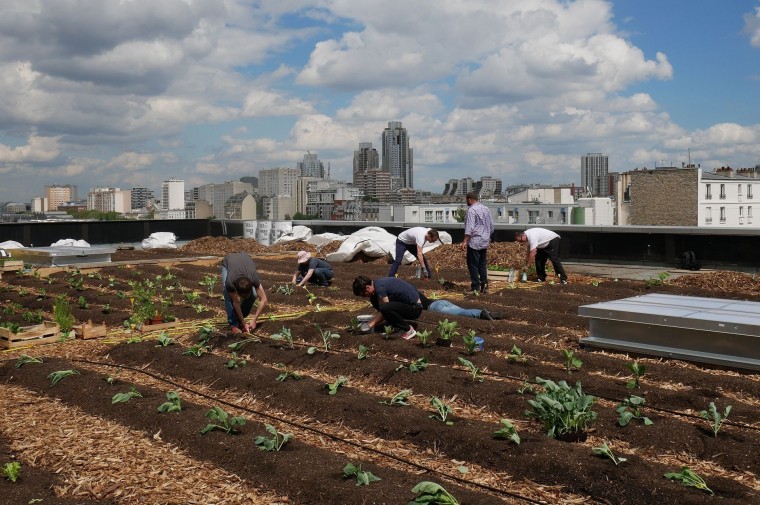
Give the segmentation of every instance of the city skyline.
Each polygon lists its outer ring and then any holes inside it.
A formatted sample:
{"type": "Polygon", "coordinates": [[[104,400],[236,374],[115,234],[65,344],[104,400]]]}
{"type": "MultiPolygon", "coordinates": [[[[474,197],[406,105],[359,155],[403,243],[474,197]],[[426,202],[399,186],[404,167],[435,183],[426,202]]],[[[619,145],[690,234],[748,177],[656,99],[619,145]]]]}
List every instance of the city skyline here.
{"type": "Polygon", "coordinates": [[[760,164],[760,103],[757,99],[760,46],[760,4],[757,0],[640,2],[589,0],[450,0],[443,3],[411,2],[402,14],[366,0],[336,0],[251,3],[233,0],[183,0],[112,2],[101,0],[37,1],[7,0],[0,7],[0,201],[30,201],[48,185],[146,187],[154,190],[171,177],[184,180],[189,187],[240,179],[274,167],[294,167],[310,152],[331,168],[332,179],[352,181],[353,153],[363,141],[381,147],[383,129],[392,121],[402,122],[414,151],[414,188],[438,192],[448,180],[469,173],[499,178],[507,185],[525,182],[580,183],[579,156],[599,152],[609,156],[609,171],[620,172],[658,164],[679,166],[689,158],[707,171],[726,164],[736,168],[760,164]]]}

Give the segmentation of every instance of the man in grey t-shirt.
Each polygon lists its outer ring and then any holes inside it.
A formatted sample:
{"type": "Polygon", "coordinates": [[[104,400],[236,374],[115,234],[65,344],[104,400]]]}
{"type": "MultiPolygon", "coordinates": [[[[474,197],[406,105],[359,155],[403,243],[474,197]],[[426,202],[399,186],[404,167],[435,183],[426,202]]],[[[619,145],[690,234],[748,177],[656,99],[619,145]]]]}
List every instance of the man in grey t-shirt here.
{"type": "Polygon", "coordinates": [[[255,264],[249,255],[245,253],[232,253],[222,258],[221,275],[227,319],[233,333],[251,332],[255,329],[258,318],[267,302],[266,292],[261,284],[255,264]],[[257,298],[260,302],[250,323],[246,323],[245,319],[250,313],[257,298]]]}

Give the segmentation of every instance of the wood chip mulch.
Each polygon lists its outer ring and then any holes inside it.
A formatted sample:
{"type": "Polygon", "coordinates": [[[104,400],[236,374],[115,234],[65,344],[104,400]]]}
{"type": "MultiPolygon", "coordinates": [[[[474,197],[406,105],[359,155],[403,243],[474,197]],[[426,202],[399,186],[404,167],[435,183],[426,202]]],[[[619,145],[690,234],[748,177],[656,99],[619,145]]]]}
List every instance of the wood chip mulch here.
{"type": "Polygon", "coordinates": [[[686,287],[693,287],[717,291],[718,292],[738,292],[755,294],[760,293],[760,279],[754,275],[739,272],[727,271],[717,271],[715,272],[705,272],[700,274],[686,275],[667,281],[668,284],[686,287]]]}

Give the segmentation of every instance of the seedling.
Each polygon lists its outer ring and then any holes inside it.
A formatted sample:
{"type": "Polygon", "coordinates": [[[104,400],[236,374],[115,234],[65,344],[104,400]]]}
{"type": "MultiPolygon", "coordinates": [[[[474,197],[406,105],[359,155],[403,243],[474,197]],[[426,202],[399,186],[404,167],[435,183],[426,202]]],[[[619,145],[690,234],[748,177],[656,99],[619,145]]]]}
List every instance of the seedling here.
{"type": "Polygon", "coordinates": [[[448,321],[448,319],[444,319],[443,321],[439,321],[436,329],[439,335],[442,339],[449,340],[453,337],[459,335],[459,331],[456,331],[458,324],[456,321],[448,321]]]}
{"type": "Polygon", "coordinates": [[[5,478],[9,480],[10,482],[15,483],[20,476],[21,468],[21,464],[16,461],[5,463],[4,465],[0,470],[5,478]]]}
{"type": "Polygon", "coordinates": [[[482,374],[479,368],[470,361],[462,357],[458,357],[459,362],[466,367],[471,375],[473,381],[478,382],[482,382],[483,380],[482,374]]]}
{"type": "Polygon", "coordinates": [[[117,378],[119,373],[121,372],[121,369],[118,369],[115,373],[107,375],[105,378],[105,380],[109,385],[113,386],[118,380],[117,378]]]}
{"type": "Polygon", "coordinates": [[[276,451],[280,451],[284,445],[288,443],[293,438],[293,434],[280,432],[273,426],[269,424],[265,424],[265,428],[272,436],[270,439],[265,436],[259,436],[254,440],[255,445],[259,447],[259,449],[269,452],[276,451]]]}
{"type": "Polygon", "coordinates": [[[59,382],[63,379],[70,376],[75,375],[81,374],[77,370],[71,369],[69,370],[63,370],[50,373],[47,378],[51,380],[51,387],[55,386],[59,382]]]}
{"type": "Polygon", "coordinates": [[[420,343],[423,347],[427,347],[429,338],[432,333],[430,330],[420,330],[422,331],[417,331],[416,335],[420,343]]]}
{"type": "MultiPolygon", "coordinates": [[[[33,311],[27,311],[22,314],[22,319],[27,322],[35,324],[43,323],[42,322],[44,319],[44,314],[39,310],[35,310],[33,311]]],[[[70,332],[70,327],[69,330],[70,332]]]]}
{"type": "Polygon", "coordinates": [[[438,420],[445,423],[447,425],[453,425],[453,422],[447,420],[448,416],[453,412],[450,406],[442,401],[437,397],[432,397],[430,400],[430,404],[436,409],[436,413],[429,416],[430,418],[438,420]]]}
{"type": "Polygon", "coordinates": [[[197,292],[199,291],[191,291],[193,292],[188,292],[184,293],[184,296],[188,302],[192,305],[193,304],[197,304],[200,299],[200,293],[197,292]]]}
{"type": "Polygon", "coordinates": [[[493,432],[492,437],[495,439],[507,439],[512,441],[517,445],[521,444],[521,440],[513,424],[507,419],[501,419],[500,421],[502,428],[493,432]]]}
{"type": "Polygon", "coordinates": [[[512,348],[507,356],[507,361],[522,362],[526,362],[527,358],[523,353],[522,349],[513,344],[512,348]]]}
{"type": "Polygon", "coordinates": [[[16,363],[15,368],[18,369],[26,364],[33,363],[43,363],[42,359],[37,358],[29,356],[25,354],[22,354],[16,363]]]}
{"type": "Polygon", "coordinates": [[[284,364],[281,363],[277,365],[278,368],[282,368],[285,370],[277,376],[276,381],[283,382],[289,379],[297,380],[301,380],[302,376],[298,373],[287,368],[284,364]]]}
{"type": "Polygon", "coordinates": [[[317,300],[317,296],[314,294],[310,292],[308,292],[307,296],[307,300],[310,305],[311,305],[317,300]]]}
{"type": "Polygon", "coordinates": [[[349,322],[346,329],[352,334],[359,333],[361,324],[356,317],[352,317],[349,321],[349,322]]]}
{"type": "Polygon", "coordinates": [[[651,278],[646,280],[645,284],[646,288],[649,288],[662,285],[666,279],[671,275],[666,272],[660,272],[656,278],[651,278]]]}
{"type": "Polygon", "coordinates": [[[160,333],[161,334],[157,337],[158,345],[155,347],[166,347],[175,343],[173,339],[169,336],[165,330],[160,333]]]}
{"type": "Polygon", "coordinates": [[[271,289],[272,292],[281,294],[289,296],[293,294],[296,290],[289,284],[284,284],[277,286],[273,285],[271,289]]]}
{"type": "Polygon", "coordinates": [[[201,430],[201,435],[204,435],[214,430],[219,430],[224,431],[228,434],[238,431],[238,427],[245,424],[245,418],[238,416],[231,417],[229,414],[220,407],[216,406],[207,412],[206,416],[209,420],[218,422],[218,424],[212,422],[201,430]]]}
{"type": "Polygon", "coordinates": [[[325,384],[325,388],[329,389],[329,395],[336,395],[340,387],[348,383],[348,378],[341,376],[335,382],[331,383],[325,384]]]}
{"type": "Polygon", "coordinates": [[[58,295],[55,300],[53,308],[53,318],[59,325],[61,333],[66,334],[71,331],[75,322],[75,319],[71,312],[70,304],[66,295],[58,295]]]}
{"type": "Polygon", "coordinates": [[[228,345],[229,350],[237,352],[241,351],[244,346],[249,343],[256,343],[260,342],[260,339],[256,337],[251,338],[247,339],[234,343],[228,345]]]}
{"type": "Polygon", "coordinates": [[[408,369],[409,367],[410,372],[414,373],[425,370],[428,367],[429,361],[427,357],[422,357],[412,361],[409,365],[408,369]]]}
{"type": "Polygon", "coordinates": [[[101,308],[102,313],[106,314],[110,314],[111,310],[111,306],[109,303],[105,303],[107,304],[104,304],[102,310],[101,308]]]}
{"type": "Polygon", "coordinates": [[[202,280],[198,282],[198,284],[205,287],[207,291],[209,297],[213,297],[214,287],[218,279],[217,275],[205,275],[202,280]]]}
{"type": "Polygon", "coordinates": [[[189,355],[197,357],[201,357],[205,353],[209,352],[209,348],[202,344],[197,344],[190,347],[181,354],[185,355],[189,355]]]}
{"type": "Polygon", "coordinates": [[[361,465],[357,466],[349,462],[343,469],[343,474],[344,478],[346,478],[354,476],[356,479],[356,486],[368,485],[372,482],[380,481],[381,479],[370,472],[361,470],[361,465]]]}
{"type": "Polygon", "coordinates": [[[12,332],[13,334],[18,333],[21,327],[18,323],[10,322],[2,322],[1,324],[0,322],[0,327],[2,327],[6,328],[12,332]]]}
{"type": "Polygon", "coordinates": [[[576,383],[575,387],[571,387],[564,381],[555,382],[537,377],[536,382],[544,388],[545,392],[537,393],[534,400],[527,400],[532,409],[525,412],[526,416],[535,418],[542,422],[549,437],[555,438],[562,435],[583,432],[597,417],[597,413],[591,410],[596,398],[590,395],[583,394],[580,381],[576,383]]]}
{"type": "Polygon", "coordinates": [[[643,421],[644,425],[648,426],[653,424],[653,421],[641,414],[641,409],[645,402],[644,398],[633,395],[626,399],[625,399],[617,406],[616,411],[619,415],[618,423],[622,427],[627,426],[632,419],[639,419],[643,421]]]}
{"type": "Polygon", "coordinates": [[[478,349],[478,345],[475,339],[477,335],[474,330],[469,330],[467,334],[463,338],[464,343],[465,347],[465,353],[468,355],[473,355],[478,349]]]}
{"type": "Polygon", "coordinates": [[[608,458],[613,461],[616,466],[621,463],[627,461],[627,458],[619,457],[614,454],[606,442],[601,446],[592,448],[592,452],[597,455],[603,456],[608,458]]]}
{"type": "Polygon", "coordinates": [[[130,337],[126,340],[126,344],[133,344],[142,342],[142,338],[139,336],[132,336],[134,337],[130,337]]]}
{"type": "Polygon", "coordinates": [[[293,348],[293,341],[292,334],[290,329],[286,327],[282,327],[282,329],[277,333],[273,334],[270,338],[277,341],[286,341],[291,349],[293,348]]]}
{"type": "Polygon", "coordinates": [[[670,480],[677,480],[682,482],[682,484],[688,487],[694,487],[709,493],[714,496],[714,492],[709,488],[704,480],[690,469],[687,466],[682,467],[680,472],[669,472],[664,474],[664,477],[670,480]]]}
{"type": "Polygon", "coordinates": [[[379,402],[379,403],[392,406],[408,406],[409,404],[407,401],[408,397],[412,394],[412,389],[404,389],[397,393],[388,400],[379,402]]]}
{"type": "Polygon", "coordinates": [[[528,382],[529,381],[524,381],[523,383],[517,391],[518,394],[533,393],[534,393],[533,385],[528,382]]]}
{"type": "Polygon", "coordinates": [[[167,401],[163,403],[159,406],[157,410],[162,413],[181,412],[181,403],[179,395],[174,391],[170,391],[166,393],[167,401]]]}
{"type": "Polygon", "coordinates": [[[209,324],[205,324],[199,329],[198,338],[198,342],[206,347],[213,336],[214,331],[213,327],[209,324]]]}
{"type": "Polygon", "coordinates": [[[387,340],[391,339],[394,329],[393,326],[387,325],[383,327],[383,337],[386,341],[387,340]]]}
{"type": "Polygon", "coordinates": [[[367,358],[368,354],[368,348],[362,344],[360,344],[358,350],[357,359],[359,360],[363,360],[367,358]]]}
{"type": "Polygon", "coordinates": [[[119,393],[115,394],[112,398],[112,404],[125,403],[131,399],[137,397],[142,397],[142,395],[136,390],[135,386],[132,386],[129,392],[123,393],[119,393]]]}
{"type": "Polygon", "coordinates": [[[634,375],[634,378],[627,382],[626,385],[627,389],[640,388],[640,379],[644,376],[646,368],[645,366],[638,363],[638,361],[634,361],[633,363],[627,363],[626,366],[634,375]]]}
{"type": "Polygon", "coordinates": [[[700,412],[700,417],[708,421],[715,437],[716,437],[720,429],[730,413],[732,406],[728,405],[724,410],[723,415],[719,412],[714,402],[710,402],[708,409],[700,412]]]}
{"type": "Polygon", "coordinates": [[[569,372],[574,369],[576,370],[581,368],[583,363],[581,359],[574,357],[574,350],[566,349],[562,351],[562,358],[563,356],[566,371],[569,372]]]}
{"type": "Polygon", "coordinates": [[[78,307],[81,309],[87,309],[89,308],[89,304],[84,296],[80,296],[77,301],[78,307]]]}
{"type": "MultiPolygon", "coordinates": [[[[336,333],[329,330],[322,330],[318,324],[314,324],[319,332],[322,339],[325,353],[331,349],[330,344],[330,340],[335,339],[339,339],[340,335],[336,333]]],[[[318,348],[313,346],[308,348],[307,353],[310,354],[314,354],[318,348]]]]}
{"type": "Polygon", "coordinates": [[[200,314],[206,310],[206,306],[200,303],[198,304],[191,305],[193,306],[191,307],[195,310],[196,314],[200,314]]]}
{"type": "Polygon", "coordinates": [[[407,505],[427,504],[444,505],[460,505],[460,502],[440,485],[429,481],[423,481],[413,487],[412,492],[417,494],[414,500],[407,505]]]}
{"type": "Polygon", "coordinates": [[[247,365],[247,360],[239,358],[236,352],[232,352],[232,356],[230,360],[224,366],[229,369],[235,369],[239,367],[243,367],[247,365]]]}

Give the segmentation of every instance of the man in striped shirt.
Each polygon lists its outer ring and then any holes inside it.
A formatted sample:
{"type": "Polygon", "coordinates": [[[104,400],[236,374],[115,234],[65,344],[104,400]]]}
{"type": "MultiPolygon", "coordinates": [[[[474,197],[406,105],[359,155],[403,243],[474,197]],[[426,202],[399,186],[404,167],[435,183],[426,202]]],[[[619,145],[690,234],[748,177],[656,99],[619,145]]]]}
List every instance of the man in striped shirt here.
{"type": "Polygon", "coordinates": [[[485,294],[488,288],[487,273],[487,252],[494,229],[490,212],[488,208],[479,202],[478,192],[470,192],[466,194],[468,208],[465,218],[464,240],[461,247],[466,251],[468,269],[471,279],[471,290],[485,294]]]}

